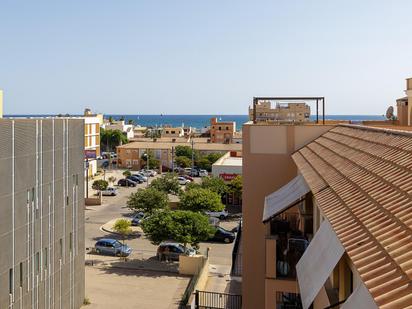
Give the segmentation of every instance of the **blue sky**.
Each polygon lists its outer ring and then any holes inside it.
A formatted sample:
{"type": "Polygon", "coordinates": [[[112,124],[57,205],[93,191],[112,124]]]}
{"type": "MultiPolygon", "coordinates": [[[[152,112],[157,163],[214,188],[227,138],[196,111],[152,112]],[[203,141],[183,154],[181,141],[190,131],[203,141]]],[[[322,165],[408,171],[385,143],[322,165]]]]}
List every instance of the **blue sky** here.
{"type": "Polygon", "coordinates": [[[215,0],[201,1],[189,0],[161,1],[149,0],[117,1],[113,0],[29,1],[3,0],[0,4],[0,88],[5,92],[4,109],[8,114],[55,113],[81,113],[86,106],[100,112],[123,114],[245,114],[253,96],[289,96],[314,95],[326,97],[327,114],[383,114],[388,106],[404,93],[406,78],[412,76],[412,43],[410,39],[412,0],[389,1],[383,0],[344,1],[310,0],[235,1],[215,0]]]}

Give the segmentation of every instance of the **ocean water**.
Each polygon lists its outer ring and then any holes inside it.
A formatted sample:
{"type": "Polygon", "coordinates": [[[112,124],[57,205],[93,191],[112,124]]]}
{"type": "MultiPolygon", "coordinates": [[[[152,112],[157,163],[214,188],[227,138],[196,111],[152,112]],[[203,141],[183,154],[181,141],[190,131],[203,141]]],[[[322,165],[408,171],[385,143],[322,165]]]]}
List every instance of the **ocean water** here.
{"type": "MultiPolygon", "coordinates": [[[[198,128],[202,128],[210,125],[210,118],[215,117],[222,121],[236,121],[237,130],[241,129],[242,124],[249,120],[248,115],[115,115],[105,114],[105,118],[112,116],[114,120],[118,120],[122,117],[124,117],[126,121],[133,120],[134,123],[143,126],[152,126],[150,127],[169,125],[174,127],[183,125],[198,128]]],[[[382,115],[326,115],[324,119],[337,120],[350,120],[356,122],[356,121],[371,120],[386,120],[382,115]]],[[[51,116],[53,115],[5,115],[5,117],[32,117],[51,116]]],[[[312,115],[310,119],[315,120],[316,116],[312,115]]],[[[74,116],[82,116],[80,115],[71,115],[74,116]]]]}

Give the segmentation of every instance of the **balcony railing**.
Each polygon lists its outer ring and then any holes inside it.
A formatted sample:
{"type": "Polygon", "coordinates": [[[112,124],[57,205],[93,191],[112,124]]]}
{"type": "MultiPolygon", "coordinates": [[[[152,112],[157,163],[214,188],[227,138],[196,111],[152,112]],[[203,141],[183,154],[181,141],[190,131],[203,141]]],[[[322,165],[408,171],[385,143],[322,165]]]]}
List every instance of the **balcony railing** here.
{"type": "Polygon", "coordinates": [[[231,276],[235,276],[240,277],[242,276],[242,253],[241,242],[242,226],[241,222],[239,222],[238,229],[233,249],[232,254],[232,259],[231,276]]]}

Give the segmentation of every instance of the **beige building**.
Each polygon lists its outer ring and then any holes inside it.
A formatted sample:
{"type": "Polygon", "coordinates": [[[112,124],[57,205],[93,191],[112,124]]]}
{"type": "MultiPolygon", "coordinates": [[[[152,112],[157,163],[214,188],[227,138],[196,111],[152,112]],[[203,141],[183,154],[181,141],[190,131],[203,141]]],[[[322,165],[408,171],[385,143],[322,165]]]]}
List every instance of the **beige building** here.
{"type": "MultiPolygon", "coordinates": [[[[127,168],[136,170],[141,169],[143,165],[142,156],[148,151],[153,152],[155,159],[159,160],[162,166],[163,167],[168,169],[172,167],[172,149],[177,146],[187,146],[191,147],[191,143],[187,142],[159,141],[155,139],[151,141],[134,142],[117,147],[118,162],[118,166],[122,168],[127,168]]],[[[202,154],[206,154],[218,152],[225,153],[229,151],[241,152],[242,145],[236,144],[224,144],[202,143],[194,143],[194,149],[199,151],[202,154]]]]}
{"type": "Polygon", "coordinates": [[[276,125],[247,123],[243,128],[243,227],[240,253],[237,258],[242,263],[242,279],[243,308],[286,308],[326,308],[330,306],[344,308],[407,308],[412,305],[411,276],[412,271],[411,222],[411,184],[412,136],[410,132],[354,125],[318,125],[310,123],[303,125],[276,125]]]}
{"type": "MultiPolygon", "coordinates": [[[[273,122],[277,123],[290,122],[296,122],[301,123],[309,121],[310,117],[310,106],[303,102],[301,103],[278,103],[272,108],[272,102],[267,100],[268,101],[259,101],[256,105],[256,120],[259,122],[273,122]]],[[[249,108],[249,119],[253,121],[253,106],[249,108]]]]}
{"type": "Polygon", "coordinates": [[[411,126],[412,124],[412,78],[408,78],[407,80],[406,78],[406,88],[405,92],[406,96],[402,98],[400,98],[396,100],[397,106],[397,116],[399,124],[399,125],[404,126],[411,126]]]}
{"type": "Polygon", "coordinates": [[[237,176],[242,174],[242,157],[238,153],[234,152],[228,152],[225,154],[214,163],[212,165],[212,176],[221,178],[226,181],[229,181],[233,179],[237,176]]]}
{"type": "Polygon", "coordinates": [[[126,124],[124,120],[113,120],[115,121],[104,123],[100,127],[106,130],[118,130],[124,133],[124,134],[129,140],[134,138],[134,126],[131,124],[126,124]]]}
{"type": "Polygon", "coordinates": [[[185,135],[185,133],[183,127],[171,127],[165,126],[162,131],[161,133],[161,137],[163,138],[166,137],[184,137],[185,135]]]}
{"type": "Polygon", "coordinates": [[[103,121],[103,117],[99,115],[95,115],[90,112],[86,109],[84,117],[80,117],[84,120],[84,135],[85,157],[88,163],[87,174],[88,172],[89,177],[95,175],[97,172],[97,162],[96,157],[100,156],[101,151],[100,148],[100,127],[103,121]]]}
{"type": "Polygon", "coordinates": [[[210,119],[210,139],[212,143],[220,143],[229,144],[233,142],[233,138],[236,131],[236,123],[234,122],[224,122],[220,121],[215,117],[210,119]]]}

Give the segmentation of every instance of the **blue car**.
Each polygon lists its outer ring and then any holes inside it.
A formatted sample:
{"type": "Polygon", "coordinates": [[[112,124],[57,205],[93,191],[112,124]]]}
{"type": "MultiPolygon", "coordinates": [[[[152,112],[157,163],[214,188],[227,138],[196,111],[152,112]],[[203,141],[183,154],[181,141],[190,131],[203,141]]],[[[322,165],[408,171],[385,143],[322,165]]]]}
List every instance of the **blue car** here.
{"type": "Polygon", "coordinates": [[[129,246],[123,244],[117,240],[113,239],[102,239],[98,241],[97,241],[95,245],[95,249],[96,253],[100,254],[109,255],[121,256],[126,257],[124,256],[129,256],[132,250],[129,246]]]}

